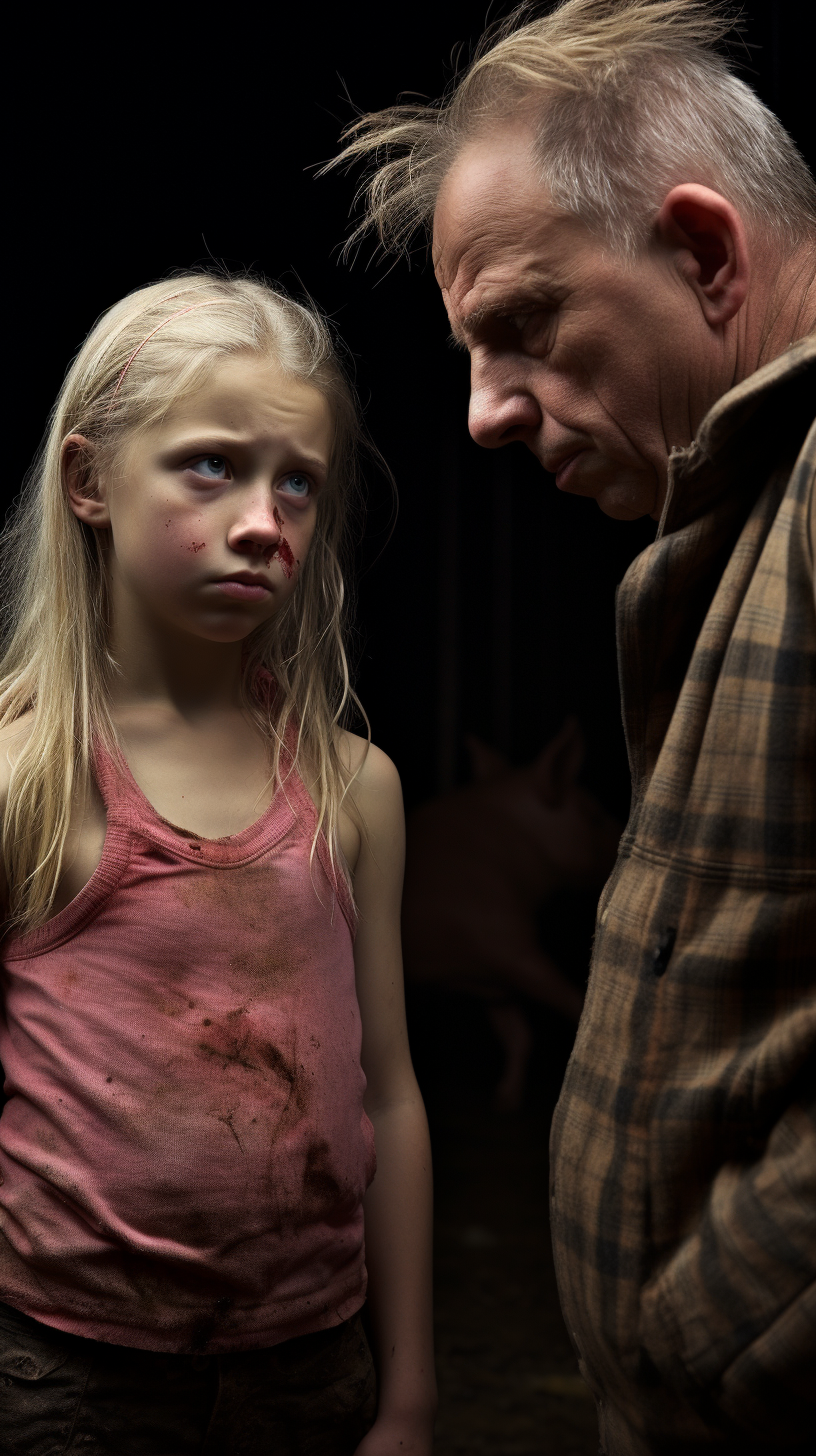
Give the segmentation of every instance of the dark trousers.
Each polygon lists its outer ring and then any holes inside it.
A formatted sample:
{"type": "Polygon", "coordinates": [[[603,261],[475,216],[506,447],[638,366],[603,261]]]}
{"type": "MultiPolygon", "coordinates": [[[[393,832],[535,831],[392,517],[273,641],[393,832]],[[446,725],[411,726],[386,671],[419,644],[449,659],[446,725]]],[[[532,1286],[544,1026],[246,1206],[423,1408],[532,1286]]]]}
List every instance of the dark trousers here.
{"type": "Polygon", "coordinates": [[[376,1415],[376,1382],[371,1354],[359,1314],[341,1325],[263,1349],[219,1355],[166,1354],[113,1345],[61,1333],[0,1303],[0,1453],[4,1456],[165,1456],[351,1456],[376,1415]]]}

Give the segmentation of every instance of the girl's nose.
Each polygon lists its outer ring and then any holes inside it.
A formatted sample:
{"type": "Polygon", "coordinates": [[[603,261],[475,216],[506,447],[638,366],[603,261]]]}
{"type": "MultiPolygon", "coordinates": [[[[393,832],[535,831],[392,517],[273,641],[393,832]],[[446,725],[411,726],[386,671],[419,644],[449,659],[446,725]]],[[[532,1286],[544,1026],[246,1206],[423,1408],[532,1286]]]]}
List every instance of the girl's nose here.
{"type": "Polygon", "coordinates": [[[263,552],[271,546],[275,546],[280,542],[282,534],[280,516],[268,491],[259,494],[247,503],[241,517],[233,523],[228,532],[227,541],[231,549],[244,553],[263,552]]]}

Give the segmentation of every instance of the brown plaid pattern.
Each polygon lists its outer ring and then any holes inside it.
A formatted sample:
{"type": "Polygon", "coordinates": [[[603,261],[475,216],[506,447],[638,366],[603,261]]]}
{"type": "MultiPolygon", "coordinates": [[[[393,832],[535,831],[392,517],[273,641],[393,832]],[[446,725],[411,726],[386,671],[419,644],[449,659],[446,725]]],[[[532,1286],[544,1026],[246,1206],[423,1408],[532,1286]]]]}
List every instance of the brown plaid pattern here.
{"type": "Polygon", "coordinates": [[[671,457],[669,500],[657,541],[633,563],[619,591],[617,609],[623,709],[633,782],[633,807],[616,866],[600,903],[587,1001],[552,1130],[552,1229],[562,1305],[588,1381],[598,1400],[602,1441],[608,1453],[782,1452],[812,1439],[816,1424],[816,608],[814,602],[816,339],[811,336],[742,383],[710,410],[694,446],[671,457]]]}

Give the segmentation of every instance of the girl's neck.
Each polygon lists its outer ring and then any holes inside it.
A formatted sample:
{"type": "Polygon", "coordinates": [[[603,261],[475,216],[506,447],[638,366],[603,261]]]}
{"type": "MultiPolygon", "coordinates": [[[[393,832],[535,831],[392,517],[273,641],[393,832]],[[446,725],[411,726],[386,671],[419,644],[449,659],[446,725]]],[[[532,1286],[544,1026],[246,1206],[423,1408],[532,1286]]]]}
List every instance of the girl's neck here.
{"type": "Polygon", "coordinates": [[[240,710],[243,642],[218,643],[195,638],[186,633],[175,633],[163,622],[152,627],[148,623],[136,634],[114,630],[112,648],[118,668],[111,685],[111,697],[114,716],[140,706],[163,705],[187,716],[199,717],[228,710],[240,710]]]}

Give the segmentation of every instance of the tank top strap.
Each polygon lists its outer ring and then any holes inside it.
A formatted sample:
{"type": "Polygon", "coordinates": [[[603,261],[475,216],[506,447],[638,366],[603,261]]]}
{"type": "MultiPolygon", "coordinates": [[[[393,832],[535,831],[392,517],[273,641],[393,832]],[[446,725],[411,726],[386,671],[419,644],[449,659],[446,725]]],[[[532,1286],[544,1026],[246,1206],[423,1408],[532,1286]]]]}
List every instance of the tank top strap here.
{"type": "Polygon", "coordinates": [[[118,817],[132,809],[134,796],[131,790],[132,779],[124,759],[120,752],[113,753],[107,748],[99,737],[94,737],[92,749],[92,771],[109,816],[114,815],[118,817]]]}
{"type": "MultiPolygon", "coordinates": [[[[295,764],[298,741],[298,723],[290,719],[284,732],[281,756],[281,780],[278,792],[284,792],[296,813],[304,839],[310,844],[317,828],[318,811],[302,776],[295,764]]],[[[331,886],[338,903],[354,937],[357,931],[358,915],[352,892],[340,865],[334,862],[326,836],[321,828],[315,844],[316,855],[331,886]]]]}

